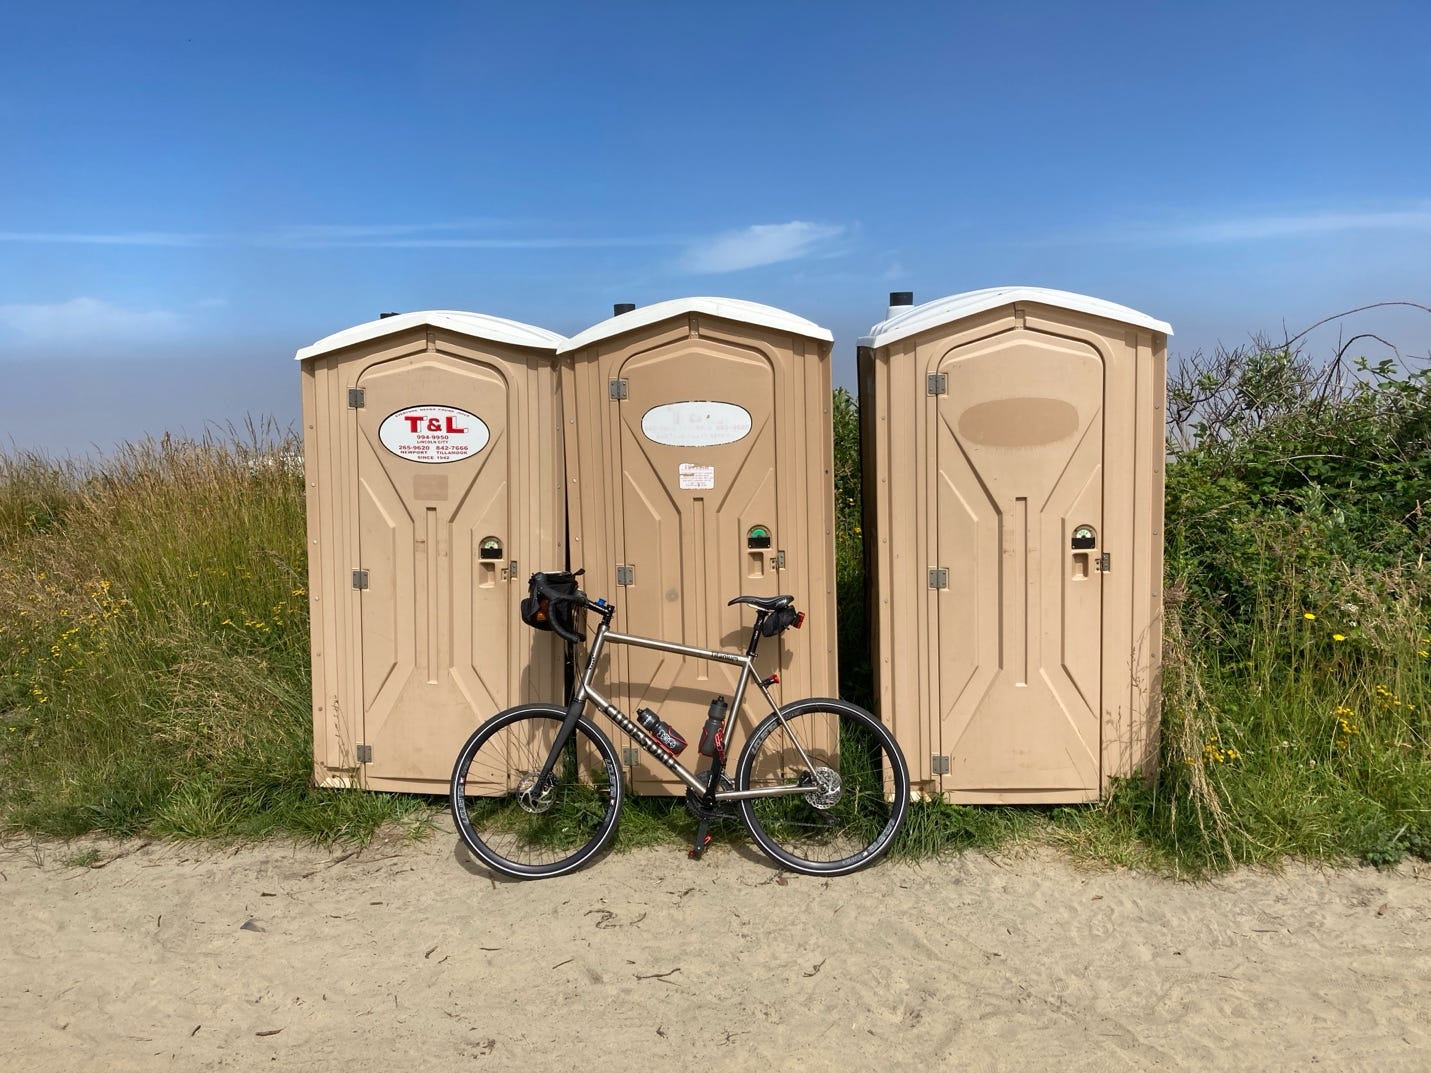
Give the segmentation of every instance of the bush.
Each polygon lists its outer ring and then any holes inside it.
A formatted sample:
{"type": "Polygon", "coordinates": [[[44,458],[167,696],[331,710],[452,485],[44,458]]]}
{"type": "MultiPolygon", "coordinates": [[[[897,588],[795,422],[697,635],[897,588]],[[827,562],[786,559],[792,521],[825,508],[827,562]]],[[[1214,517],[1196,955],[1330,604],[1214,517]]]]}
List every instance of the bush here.
{"type": "Polygon", "coordinates": [[[0,815],[6,824],[63,837],[93,830],[122,836],[140,831],[207,837],[287,831],[318,838],[367,834],[377,822],[413,814],[415,804],[383,795],[337,794],[309,789],[312,749],[303,489],[297,442],[270,429],[250,429],[247,438],[145,441],[100,464],[53,464],[33,456],[0,459],[0,815]]]}
{"type": "Polygon", "coordinates": [[[1187,362],[1170,382],[1170,460],[1167,483],[1167,591],[1162,763],[1153,784],[1132,789],[1123,802],[1125,822],[1168,857],[1194,869],[1276,859],[1285,854],[1344,859],[1377,853],[1424,823],[1431,794],[1431,673],[1431,593],[1422,570],[1431,534],[1423,515],[1431,489],[1431,371],[1386,362],[1317,365],[1295,348],[1260,345],[1187,362]]]}
{"type": "MultiPolygon", "coordinates": [[[[974,809],[922,802],[900,842],[902,853],[923,854],[1043,834],[1102,859],[1195,873],[1291,855],[1386,864],[1431,853],[1431,592],[1424,572],[1431,465],[1431,371],[1384,362],[1316,363],[1294,346],[1259,345],[1186,360],[1170,380],[1166,604],[1161,765],[1155,778],[1119,783],[1107,803],[1090,808],[974,809]]],[[[138,443],[102,464],[55,463],[34,455],[0,456],[0,824],[63,836],[91,831],[209,837],[285,832],[318,839],[365,838],[384,821],[420,825],[433,806],[423,798],[313,790],[303,491],[295,440],[269,428],[237,437],[138,443]]],[[[871,705],[857,401],[841,388],[832,398],[841,689],[847,698],[871,705]]],[[[680,805],[635,809],[625,841],[688,836],[680,805]]]]}

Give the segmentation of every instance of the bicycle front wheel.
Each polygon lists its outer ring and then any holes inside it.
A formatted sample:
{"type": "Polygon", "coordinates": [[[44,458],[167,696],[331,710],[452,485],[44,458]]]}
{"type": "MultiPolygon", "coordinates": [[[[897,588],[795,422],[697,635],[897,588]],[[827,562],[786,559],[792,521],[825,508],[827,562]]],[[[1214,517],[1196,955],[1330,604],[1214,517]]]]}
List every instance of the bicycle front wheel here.
{"type": "Polygon", "coordinates": [[[754,840],[770,857],[791,870],[812,875],[844,875],[872,863],[888,850],[904,821],[908,808],[910,783],[907,764],[891,733],[873,715],[858,707],[838,699],[812,699],[789,704],[759,724],[743,750],[737,767],[736,782],[738,791],[799,787],[802,793],[741,799],[741,812],[754,840]]]}
{"type": "Polygon", "coordinates": [[[623,796],[617,752],[605,734],[584,717],[579,719],[545,784],[539,777],[563,723],[566,710],[553,705],[523,705],[499,713],[476,730],[458,753],[450,785],[450,803],[456,829],[473,854],[492,869],[515,878],[554,877],[575,870],[596,855],[614,832],[623,796]]]}

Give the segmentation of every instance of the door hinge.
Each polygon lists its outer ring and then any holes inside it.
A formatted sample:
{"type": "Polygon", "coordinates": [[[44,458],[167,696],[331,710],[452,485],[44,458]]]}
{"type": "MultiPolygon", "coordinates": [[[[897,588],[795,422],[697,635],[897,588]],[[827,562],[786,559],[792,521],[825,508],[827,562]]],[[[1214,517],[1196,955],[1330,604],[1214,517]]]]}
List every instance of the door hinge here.
{"type": "Polygon", "coordinates": [[[927,394],[933,396],[947,394],[947,374],[943,373],[932,373],[927,375],[927,394]]]}
{"type": "Polygon", "coordinates": [[[628,395],[628,381],[623,378],[609,379],[609,396],[612,401],[619,401],[627,399],[628,395]]]}
{"type": "Polygon", "coordinates": [[[947,568],[930,568],[928,572],[928,588],[940,590],[949,588],[949,573],[947,568]]]}
{"type": "Polygon", "coordinates": [[[358,744],[356,747],[356,758],[359,763],[371,763],[373,758],[372,746],[368,744],[358,744]]]}
{"type": "Polygon", "coordinates": [[[780,570],[785,569],[786,561],[784,549],[777,550],[774,562],[775,569],[780,570]]]}
{"type": "Polygon", "coordinates": [[[348,407],[354,409],[363,408],[365,405],[365,389],[361,388],[350,388],[348,391],[348,407]]]}
{"type": "Polygon", "coordinates": [[[1097,565],[1098,572],[1111,572],[1111,553],[1107,552],[1103,552],[1100,556],[1097,565]]]}
{"type": "Polygon", "coordinates": [[[634,584],[634,565],[618,565],[616,568],[616,584],[619,586],[630,586],[634,584]]]}
{"type": "Polygon", "coordinates": [[[639,750],[635,747],[626,746],[622,748],[622,761],[625,766],[635,767],[639,762],[639,750]]]}
{"type": "Polygon", "coordinates": [[[931,757],[931,769],[933,774],[942,775],[948,775],[950,770],[949,757],[946,755],[940,755],[936,754],[931,757]]]}
{"type": "Polygon", "coordinates": [[[352,571],[352,588],[359,590],[366,590],[369,586],[369,572],[365,569],[357,569],[352,571]]]}

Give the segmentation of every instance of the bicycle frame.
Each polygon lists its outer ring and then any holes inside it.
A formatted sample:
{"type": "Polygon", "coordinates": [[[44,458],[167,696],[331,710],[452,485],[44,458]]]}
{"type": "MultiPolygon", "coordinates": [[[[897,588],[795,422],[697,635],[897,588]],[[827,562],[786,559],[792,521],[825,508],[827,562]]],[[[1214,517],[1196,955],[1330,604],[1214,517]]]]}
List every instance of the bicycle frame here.
{"type": "Polygon", "coordinates": [[[724,763],[722,757],[713,757],[709,785],[683,765],[653,738],[648,732],[590,684],[605,644],[627,645],[741,667],[738,683],[721,728],[727,743],[749,683],[753,680],[808,768],[815,768],[802,744],[793,736],[765,682],[756,673],[754,662],[760,638],[760,622],[758,618],[745,654],[700,648],[654,638],[620,633],[610,629],[611,605],[586,604],[600,616],[583,671],[576,684],[567,711],[567,717],[538,780],[538,786],[549,777],[576,722],[589,700],[653,757],[709,803],[810,793],[809,786],[787,785],[742,791],[718,789],[724,763]]]}

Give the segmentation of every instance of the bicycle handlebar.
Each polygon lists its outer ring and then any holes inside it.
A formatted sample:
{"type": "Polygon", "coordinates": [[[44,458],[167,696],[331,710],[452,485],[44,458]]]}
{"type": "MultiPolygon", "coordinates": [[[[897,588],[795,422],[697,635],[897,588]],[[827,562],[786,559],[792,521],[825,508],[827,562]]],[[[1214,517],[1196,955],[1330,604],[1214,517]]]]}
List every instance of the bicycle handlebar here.
{"type": "MultiPolygon", "coordinates": [[[[576,625],[576,618],[558,613],[558,608],[577,606],[593,611],[609,620],[615,608],[603,600],[593,602],[583,591],[566,592],[558,590],[547,584],[545,578],[533,577],[532,594],[547,603],[546,621],[552,631],[564,640],[573,644],[582,644],[586,639],[576,625]],[[568,629],[563,620],[572,622],[574,628],[568,629]]],[[[780,595],[772,597],[738,596],[729,601],[729,605],[751,604],[757,612],[756,627],[764,636],[773,636],[792,626],[798,629],[803,623],[805,615],[795,609],[793,595],[780,595]]]]}
{"type": "Polygon", "coordinates": [[[547,621],[553,632],[566,641],[576,644],[582,643],[585,639],[578,630],[566,628],[563,623],[563,617],[557,613],[558,607],[564,605],[592,606],[581,591],[573,593],[563,593],[552,588],[543,581],[537,581],[533,587],[535,596],[548,602],[547,621]]]}

